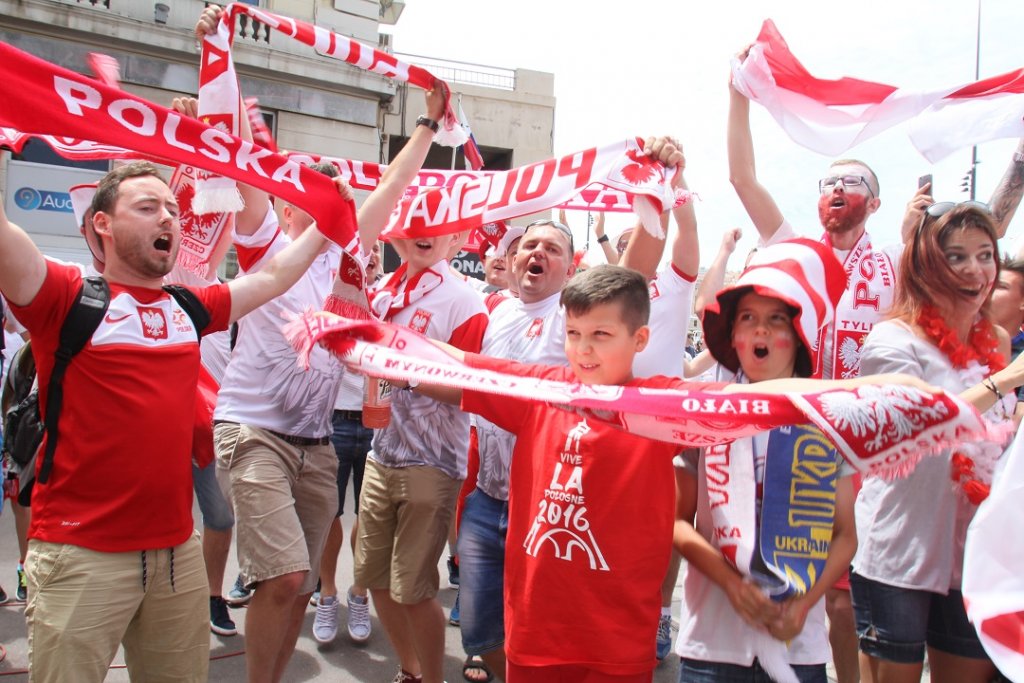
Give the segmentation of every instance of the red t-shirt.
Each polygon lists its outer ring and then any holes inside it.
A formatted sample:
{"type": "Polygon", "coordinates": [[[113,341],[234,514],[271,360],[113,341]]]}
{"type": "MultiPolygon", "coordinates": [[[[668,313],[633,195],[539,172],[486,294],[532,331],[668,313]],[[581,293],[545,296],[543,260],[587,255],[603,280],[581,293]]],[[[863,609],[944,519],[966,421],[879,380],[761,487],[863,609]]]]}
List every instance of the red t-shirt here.
{"type": "MultiPolygon", "coordinates": [[[[111,284],[111,301],[106,315],[86,347],[72,359],[63,381],[63,403],[58,428],[58,442],[48,483],[34,485],[29,537],[49,542],[72,544],[104,552],[122,552],[175,546],[185,541],[193,531],[191,449],[199,362],[199,345],[190,317],[165,291],[111,284]]],[[[11,308],[30,332],[39,375],[40,405],[45,406],[60,328],[80,289],[81,277],[78,268],[49,262],[43,287],[28,306],[11,308]]],[[[212,316],[206,333],[227,329],[231,305],[227,284],[193,290],[212,316]]]]}
{"type": "MultiPolygon", "coordinates": [[[[651,671],[656,665],[654,646],[661,605],[660,589],[670,558],[675,507],[674,475],[671,460],[681,447],[635,436],[605,424],[542,403],[464,390],[462,407],[519,436],[512,455],[505,565],[505,622],[507,659],[520,666],[579,665],[620,676],[651,671]]],[[[471,366],[519,375],[574,382],[570,368],[523,364],[466,353],[466,362],[471,366]]],[[[627,385],[676,389],[685,385],[681,379],[657,376],[633,380],[627,385]]]]}

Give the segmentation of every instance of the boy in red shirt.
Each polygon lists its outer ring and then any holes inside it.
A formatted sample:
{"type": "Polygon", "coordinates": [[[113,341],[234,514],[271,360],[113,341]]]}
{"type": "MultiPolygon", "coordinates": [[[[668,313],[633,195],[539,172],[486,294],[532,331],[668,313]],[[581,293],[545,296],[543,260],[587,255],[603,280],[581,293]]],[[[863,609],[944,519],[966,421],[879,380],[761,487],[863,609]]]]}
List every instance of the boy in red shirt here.
{"type": "MultiPolygon", "coordinates": [[[[483,416],[518,436],[512,458],[505,574],[507,682],[650,683],[656,662],[653,643],[660,613],[660,586],[670,558],[675,502],[672,461],[680,446],[650,440],[542,403],[473,391],[418,385],[414,389],[448,401],[460,396],[463,409],[483,416]]],[[[570,368],[523,364],[447,349],[454,357],[473,367],[554,380],[595,384],[678,389],[699,387],[694,383],[664,376],[633,378],[632,359],[648,342],[649,295],[645,278],[637,272],[608,265],[592,268],[569,281],[560,298],[566,312],[566,354],[570,368]]],[[[765,381],[758,388],[773,394],[810,389],[800,380],[765,381]]],[[[825,383],[850,388],[868,381],[860,379],[825,383]]],[[[734,390],[730,385],[698,385],[702,388],[734,390]]]]}

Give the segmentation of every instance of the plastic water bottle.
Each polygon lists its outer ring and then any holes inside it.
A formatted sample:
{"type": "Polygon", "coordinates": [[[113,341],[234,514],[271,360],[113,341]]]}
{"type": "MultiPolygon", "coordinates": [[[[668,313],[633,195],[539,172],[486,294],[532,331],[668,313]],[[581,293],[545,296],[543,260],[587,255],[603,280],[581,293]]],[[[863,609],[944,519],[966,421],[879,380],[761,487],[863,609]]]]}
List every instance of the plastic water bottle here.
{"type": "Polygon", "coordinates": [[[388,380],[374,377],[366,377],[364,385],[364,396],[362,412],[362,423],[364,427],[371,429],[383,429],[389,425],[391,414],[391,398],[392,386],[388,380]]]}

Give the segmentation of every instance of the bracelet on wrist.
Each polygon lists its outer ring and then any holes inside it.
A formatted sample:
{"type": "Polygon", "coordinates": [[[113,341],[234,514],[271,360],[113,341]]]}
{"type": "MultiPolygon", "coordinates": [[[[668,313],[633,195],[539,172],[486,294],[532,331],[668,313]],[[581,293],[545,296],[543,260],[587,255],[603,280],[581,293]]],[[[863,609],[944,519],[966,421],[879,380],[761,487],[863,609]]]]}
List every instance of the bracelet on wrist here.
{"type": "Polygon", "coordinates": [[[606,234],[599,236],[596,241],[600,244],[608,243],[610,240],[607,234],[606,234]]]}
{"type": "Polygon", "coordinates": [[[1002,402],[1003,398],[1004,398],[1002,393],[999,389],[994,380],[990,375],[982,382],[984,386],[994,394],[997,402],[1002,402]]]}

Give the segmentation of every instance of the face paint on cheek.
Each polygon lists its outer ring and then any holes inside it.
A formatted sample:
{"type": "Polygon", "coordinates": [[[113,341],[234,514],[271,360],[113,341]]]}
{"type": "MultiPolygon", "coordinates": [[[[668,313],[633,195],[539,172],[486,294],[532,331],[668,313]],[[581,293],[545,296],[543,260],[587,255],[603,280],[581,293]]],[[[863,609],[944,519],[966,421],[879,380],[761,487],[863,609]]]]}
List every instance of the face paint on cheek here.
{"type": "Polygon", "coordinates": [[[786,335],[784,336],[778,335],[773,339],[772,348],[779,350],[788,350],[794,348],[795,344],[795,341],[792,336],[786,335]]]}

